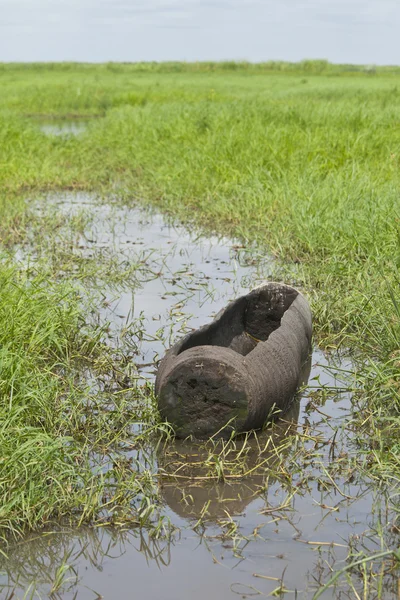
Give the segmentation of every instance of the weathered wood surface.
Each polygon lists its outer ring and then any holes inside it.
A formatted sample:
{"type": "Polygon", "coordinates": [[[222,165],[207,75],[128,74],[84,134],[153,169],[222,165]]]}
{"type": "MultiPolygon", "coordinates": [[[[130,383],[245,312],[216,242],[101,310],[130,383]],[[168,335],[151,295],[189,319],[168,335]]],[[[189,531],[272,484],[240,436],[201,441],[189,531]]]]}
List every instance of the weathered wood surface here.
{"type": "Polygon", "coordinates": [[[230,303],[212,322],[187,335],[168,350],[160,365],[156,380],[156,391],[161,416],[171,423],[177,436],[182,438],[192,435],[198,438],[205,438],[216,434],[228,436],[232,431],[239,432],[262,428],[267,419],[273,418],[274,413],[284,413],[290,405],[302,378],[303,367],[311,353],[312,319],[310,307],[304,296],[295,288],[279,283],[269,282],[230,303]]]}

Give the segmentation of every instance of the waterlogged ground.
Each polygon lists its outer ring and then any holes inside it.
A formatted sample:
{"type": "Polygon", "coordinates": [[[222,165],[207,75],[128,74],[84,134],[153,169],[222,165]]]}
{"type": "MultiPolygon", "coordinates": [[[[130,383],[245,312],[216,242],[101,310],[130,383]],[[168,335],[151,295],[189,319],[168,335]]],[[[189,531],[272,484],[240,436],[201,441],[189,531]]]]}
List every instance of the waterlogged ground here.
{"type": "Polygon", "coordinates": [[[64,136],[77,135],[83,132],[87,127],[88,123],[84,120],[76,120],[76,121],[61,119],[54,119],[50,120],[41,120],[38,126],[42,132],[48,135],[64,136]]]}
{"type": "Polygon", "coordinates": [[[35,125],[40,131],[49,136],[60,136],[67,137],[79,135],[87,129],[90,123],[90,119],[80,118],[69,118],[31,117],[29,120],[30,123],[35,125]]]}
{"type": "MultiPolygon", "coordinates": [[[[237,476],[228,466],[241,450],[214,453],[206,446],[174,441],[163,447],[149,448],[145,458],[127,447],[125,455],[138,469],[147,467],[156,475],[160,498],[156,511],[164,526],[157,530],[99,527],[74,530],[60,526],[26,538],[13,546],[1,565],[2,598],[61,598],[65,599],[128,598],[179,600],[188,598],[218,600],[257,597],[309,598],[338,570],[365,553],[378,552],[397,535],[388,495],[363,474],[364,455],[360,451],[360,441],[348,425],[354,406],[352,373],[355,367],[348,357],[329,357],[315,349],[307,388],[280,426],[249,439],[245,445],[247,472],[237,476]],[[209,477],[204,465],[219,460],[221,482],[209,477]],[[260,467],[260,447],[267,456],[260,467]]],[[[62,261],[55,259],[53,267],[58,277],[75,275],[84,301],[91,305],[91,321],[101,326],[106,342],[135,363],[137,385],[152,383],[157,360],[176,337],[208,321],[229,300],[269,278],[275,269],[274,261],[248,246],[223,238],[206,238],[173,224],[160,215],[114,203],[98,203],[88,195],[67,195],[48,198],[45,211],[41,202],[36,208],[36,217],[45,219],[48,209],[61,218],[51,241],[33,239],[19,249],[15,257],[24,265],[51,256],[51,244],[55,255],[65,254],[62,261]]],[[[398,598],[397,579],[390,574],[390,561],[361,567],[340,578],[322,598],[350,598],[398,598]]]]}

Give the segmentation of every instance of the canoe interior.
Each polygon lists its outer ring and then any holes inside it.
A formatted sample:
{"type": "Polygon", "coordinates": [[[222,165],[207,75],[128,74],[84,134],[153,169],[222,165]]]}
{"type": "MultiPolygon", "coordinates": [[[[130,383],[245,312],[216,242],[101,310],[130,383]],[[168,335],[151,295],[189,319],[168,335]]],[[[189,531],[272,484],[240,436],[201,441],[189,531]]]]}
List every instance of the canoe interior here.
{"type": "Polygon", "coordinates": [[[179,354],[193,347],[206,345],[230,348],[244,357],[253,350],[259,341],[266,341],[272,332],[279,328],[283,316],[298,295],[297,290],[281,286],[273,287],[269,286],[264,288],[257,289],[245,296],[231,303],[210,325],[192,333],[183,343],[178,353],[179,354]]]}

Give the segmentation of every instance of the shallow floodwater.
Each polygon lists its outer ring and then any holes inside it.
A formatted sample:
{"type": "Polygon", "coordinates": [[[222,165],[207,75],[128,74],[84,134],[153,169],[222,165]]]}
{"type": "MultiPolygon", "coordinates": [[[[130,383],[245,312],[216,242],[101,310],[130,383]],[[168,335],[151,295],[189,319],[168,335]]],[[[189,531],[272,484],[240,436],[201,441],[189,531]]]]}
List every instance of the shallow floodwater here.
{"type": "MultiPolygon", "coordinates": [[[[309,455],[293,479],[294,494],[290,496],[281,479],[268,480],[259,474],[220,483],[204,481],[195,470],[193,479],[160,477],[161,512],[175,526],[168,538],[157,539],[138,529],[119,531],[107,528],[57,529],[28,537],[10,549],[9,558],[0,565],[3,598],[55,598],[87,600],[98,598],[129,598],[175,600],[226,600],[274,594],[286,598],[311,598],[320,585],[328,580],[333,571],[344,567],[350,548],[373,552],[380,549],[374,533],[382,518],[388,535],[392,516],[388,511],[385,497],[354,469],[340,472],[340,460],[356,452],[355,441],[345,425],[352,411],[351,378],[352,365],[349,359],[328,359],[315,348],[308,388],[285,419],[292,420],[300,435],[307,435],[309,455]],[[316,390],[326,390],[326,401],[322,405],[315,397],[316,390]],[[336,464],[338,468],[336,477],[332,477],[336,464]],[[56,584],[61,573],[61,585],[56,584]]],[[[103,325],[108,322],[108,343],[129,348],[136,357],[141,379],[153,380],[156,361],[177,336],[206,322],[231,299],[267,279],[275,266],[269,257],[226,238],[202,237],[181,226],[172,225],[162,215],[114,204],[96,204],[92,198],[81,194],[50,198],[52,207],[71,219],[84,211],[91,217],[81,234],[72,238],[76,257],[112,264],[122,272],[135,264],[134,282],[127,285],[117,279],[111,284],[94,281],[89,284],[95,294],[92,318],[103,325]]],[[[169,448],[167,457],[158,456],[158,466],[168,473],[168,460],[175,453],[190,461],[199,451],[197,446],[175,441],[169,448]]],[[[326,592],[322,598],[357,598],[348,582],[340,580],[337,586],[326,592]]],[[[384,580],[383,598],[397,598],[396,582],[389,577],[384,580]]],[[[354,576],[352,585],[362,594],[362,581],[354,576]]],[[[260,433],[261,441],[269,435],[260,433]]]]}
{"type": "Polygon", "coordinates": [[[78,135],[86,130],[88,125],[88,121],[83,119],[78,120],[68,119],[52,119],[46,120],[44,119],[39,122],[38,126],[40,130],[44,133],[48,135],[61,136],[69,136],[78,135]]]}

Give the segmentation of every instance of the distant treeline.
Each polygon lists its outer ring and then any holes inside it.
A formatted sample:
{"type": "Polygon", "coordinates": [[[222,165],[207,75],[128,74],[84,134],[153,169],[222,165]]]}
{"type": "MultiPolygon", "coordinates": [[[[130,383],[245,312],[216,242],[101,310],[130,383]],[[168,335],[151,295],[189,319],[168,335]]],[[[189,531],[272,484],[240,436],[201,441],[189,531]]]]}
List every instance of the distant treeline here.
{"type": "Polygon", "coordinates": [[[197,62],[119,62],[97,63],[63,62],[19,63],[0,63],[0,71],[19,70],[54,70],[58,71],[95,70],[107,70],[115,72],[153,72],[157,73],[202,72],[226,72],[230,71],[252,73],[276,72],[283,73],[298,73],[334,75],[359,74],[363,75],[394,74],[400,74],[400,66],[394,65],[383,66],[371,65],[335,64],[323,59],[319,60],[303,60],[299,62],[273,61],[254,63],[243,61],[197,62]]]}

